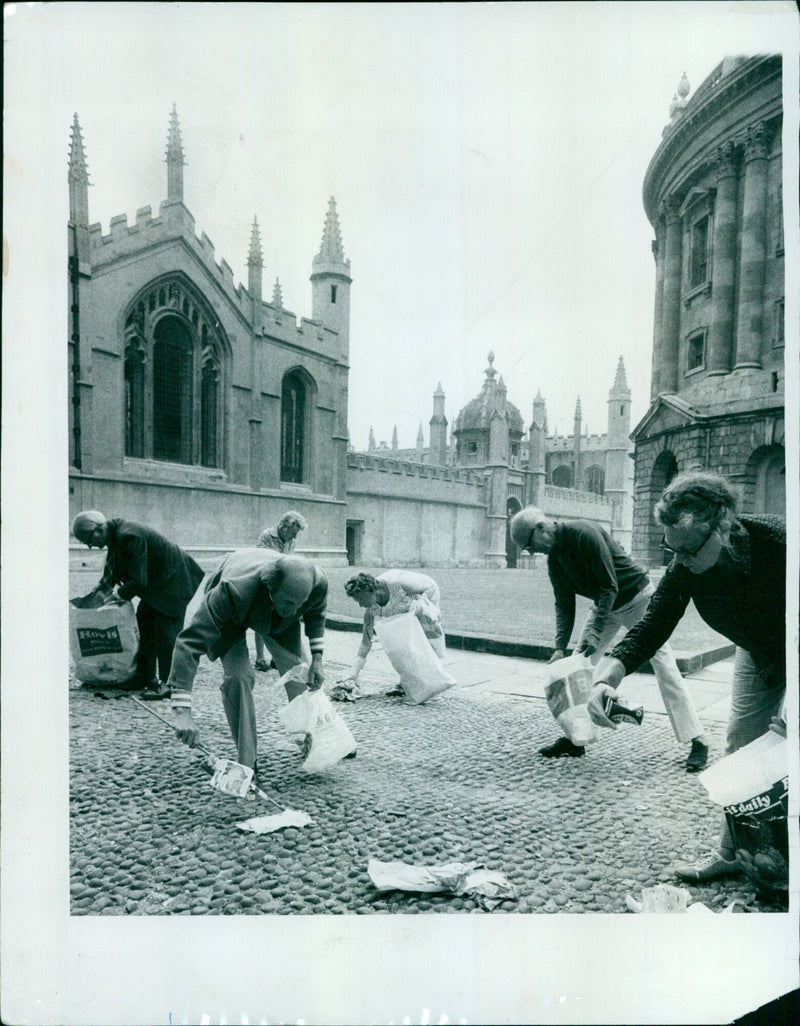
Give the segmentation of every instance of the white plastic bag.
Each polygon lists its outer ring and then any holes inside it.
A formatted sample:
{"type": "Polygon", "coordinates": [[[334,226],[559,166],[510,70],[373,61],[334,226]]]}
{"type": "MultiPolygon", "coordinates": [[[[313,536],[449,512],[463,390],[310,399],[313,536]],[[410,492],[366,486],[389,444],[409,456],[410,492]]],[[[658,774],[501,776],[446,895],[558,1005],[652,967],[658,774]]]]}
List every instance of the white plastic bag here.
{"type": "Polygon", "coordinates": [[[573,653],[572,655],[547,666],[547,677],[545,685],[545,696],[552,714],[565,734],[575,745],[582,746],[598,740],[599,730],[589,717],[587,704],[591,689],[593,667],[589,659],[581,654],[573,653]]]}
{"type": "Polygon", "coordinates": [[[698,775],[713,801],[723,806],[738,862],[749,879],[764,891],[778,895],[788,891],[788,752],[786,739],[773,732],[769,731],[721,760],[698,775]]]}
{"type": "Polygon", "coordinates": [[[415,614],[408,612],[375,621],[375,631],[391,664],[400,677],[400,682],[411,705],[421,704],[458,683],[443,667],[415,614]]]}
{"type": "Polygon", "coordinates": [[[302,767],[305,773],[317,773],[326,770],[356,750],[356,741],[343,719],[336,711],[325,693],[320,689],[315,691],[305,690],[279,712],[280,720],[290,732],[311,735],[310,751],[302,767]]]}
{"type": "Polygon", "coordinates": [[[70,652],[75,665],[75,676],[84,683],[99,683],[107,685],[124,684],[136,675],[136,659],[139,643],[139,634],[135,611],[130,600],[122,603],[109,603],[98,608],[79,608],[70,602],[70,652]]]}

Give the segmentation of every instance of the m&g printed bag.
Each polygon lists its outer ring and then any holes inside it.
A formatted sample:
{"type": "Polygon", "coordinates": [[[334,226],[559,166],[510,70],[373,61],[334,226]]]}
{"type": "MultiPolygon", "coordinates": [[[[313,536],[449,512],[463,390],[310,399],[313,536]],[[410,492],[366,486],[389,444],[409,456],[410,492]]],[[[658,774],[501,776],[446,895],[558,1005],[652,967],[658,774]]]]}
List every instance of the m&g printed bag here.
{"type": "Polygon", "coordinates": [[[136,674],[136,659],[139,643],[139,633],[134,609],[130,600],[122,603],[111,603],[95,608],[82,608],[70,602],[70,652],[75,666],[74,673],[79,680],[87,684],[121,685],[131,680],[136,674]]]}

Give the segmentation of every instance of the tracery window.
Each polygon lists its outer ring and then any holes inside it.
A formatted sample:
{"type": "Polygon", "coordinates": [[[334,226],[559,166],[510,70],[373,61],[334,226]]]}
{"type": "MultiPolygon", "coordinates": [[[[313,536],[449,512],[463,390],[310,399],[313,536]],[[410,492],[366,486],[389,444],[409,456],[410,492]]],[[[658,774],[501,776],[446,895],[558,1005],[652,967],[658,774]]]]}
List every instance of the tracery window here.
{"type": "Polygon", "coordinates": [[[599,465],[593,465],[587,468],[585,477],[586,485],[585,483],[586,490],[595,494],[602,496],[604,493],[604,478],[605,476],[603,467],[599,465]]]}
{"type": "Polygon", "coordinates": [[[131,304],[124,323],[124,378],[125,456],[218,468],[223,463],[224,445],[223,391],[227,361],[227,341],[214,313],[198,291],[180,275],[150,284],[131,304]]]}
{"type": "Polygon", "coordinates": [[[552,473],[552,483],[554,487],[572,488],[572,469],[568,466],[562,465],[555,468],[552,473]]]}
{"type": "Polygon", "coordinates": [[[293,483],[305,483],[308,473],[306,454],[311,451],[310,401],[313,389],[313,382],[301,370],[295,370],[286,374],[283,380],[281,396],[281,481],[293,483]]]}

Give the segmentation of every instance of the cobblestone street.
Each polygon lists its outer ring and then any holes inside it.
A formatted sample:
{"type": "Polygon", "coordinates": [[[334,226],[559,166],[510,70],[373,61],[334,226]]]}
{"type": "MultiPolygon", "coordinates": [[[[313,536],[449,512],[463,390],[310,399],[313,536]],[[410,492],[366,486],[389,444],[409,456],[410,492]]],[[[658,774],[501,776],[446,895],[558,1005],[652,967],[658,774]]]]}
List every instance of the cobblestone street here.
{"type": "MultiPolygon", "coordinates": [[[[644,725],[609,732],[580,759],[543,760],[536,751],[559,733],[541,694],[543,663],[463,652],[448,654],[448,666],[460,684],[426,705],[413,707],[385,693],[394,677],[383,653],[376,650],[362,676],[363,699],[337,706],[358,741],[358,755],[320,776],[304,775],[298,748],[277,717],[286,698],[274,672],[257,674],[256,692],[262,784],[282,806],[309,813],[314,823],[261,836],[237,830],[236,822],[277,811],[259,799],[237,799],[212,790],[198,754],[179,743],[169,730],[124,694],[105,690],[106,699],[72,679],[70,694],[71,912],[75,915],[206,915],[432,913],[485,913],[477,898],[376,891],[366,871],[369,858],[433,866],[454,861],[473,862],[505,874],[518,893],[491,913],[626,912],[625,894],[638,898],[643,887],[675,881],[669,867],[713,850],[719,817],[697,778],[683,772],[684,747],[676,743],[650,677],[633,675],[630,696],[646,703],[644,725]]],[[[205,744],[218,756],[235,758],[220,700],[221,666],[202,661],[195,687],[195,709],[205,744]]],[[[725,670],[710,668],[692,685],[715,759],[722,753],[725,714],[725,670]]],[[[693,897],[717,912],[738,897],[740,910],[768,911],[744,879],[690,888],[693,897]]],[[[329,630],[326,637],[326,688],[346,674],[358,636],[329,630]]],[[[168,702],[153,707],[168,717],[168,702]]]]}

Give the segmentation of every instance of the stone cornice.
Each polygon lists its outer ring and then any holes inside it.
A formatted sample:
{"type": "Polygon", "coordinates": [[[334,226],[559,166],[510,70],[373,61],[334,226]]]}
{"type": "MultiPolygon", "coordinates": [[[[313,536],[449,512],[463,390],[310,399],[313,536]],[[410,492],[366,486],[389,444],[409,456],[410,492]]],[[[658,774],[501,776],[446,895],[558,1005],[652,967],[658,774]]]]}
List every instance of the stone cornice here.
{"type": "MultiPolygon", "coordinates": [[[[705,82],[700,86],[676,124],[670,128],[655,152],[646,171],[643,186],[643,201],[646,213],[651,223],[655,221],[665,178],[687,151],[690,140],[715,122],[720,123],[720,135],[725,131],[720,119],[724,110],[735,110],[745,96],[761,90],[765,91],[765,102],[755,116],[755,121],[770,121],[782,116],[782,93],[781,88],[782,60],[780,56],[771,55],[752,58],[719,80],[713,88],[704,89],[705,82]],[[771,86],[774,91],[774,98],[768,94],[771,86]]],[[[710,163],[714,158],[714,148],[702,156],[702,161],[710,163]]],[[[735,136],[741,136],[741,126],[737,126],[735,136]]]]}

